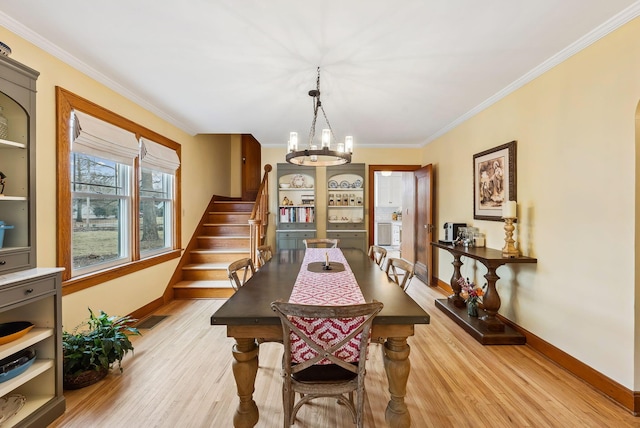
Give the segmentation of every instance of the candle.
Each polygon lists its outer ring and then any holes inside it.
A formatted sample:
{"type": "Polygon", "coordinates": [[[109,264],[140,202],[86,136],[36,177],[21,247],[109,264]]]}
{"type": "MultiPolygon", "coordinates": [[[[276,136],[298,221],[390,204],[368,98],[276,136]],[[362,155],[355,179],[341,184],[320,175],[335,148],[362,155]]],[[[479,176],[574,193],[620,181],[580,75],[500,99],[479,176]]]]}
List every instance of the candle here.
{"type": "Polygon", "coordinates": [[[503,205],[502,217],[505,218],[516,218],[516,201],[506,201],[503,205]]]}
{"type": "Polygon", "coordinates": [[[329,256],[327,251],[325,254],[325,266],[329,266],[329,256]]]}

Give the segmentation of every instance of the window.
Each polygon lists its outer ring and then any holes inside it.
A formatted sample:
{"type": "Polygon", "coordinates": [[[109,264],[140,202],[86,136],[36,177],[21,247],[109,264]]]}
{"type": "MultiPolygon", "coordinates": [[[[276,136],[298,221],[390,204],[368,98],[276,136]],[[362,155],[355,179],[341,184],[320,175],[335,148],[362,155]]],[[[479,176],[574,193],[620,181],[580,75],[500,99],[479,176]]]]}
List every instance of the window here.
{"type": "Polygon", "coordinates": [[[176,153],[172,150],[152,141],[142,138],[140,144],[141,162],[139,187],[140,191],[139,230],[141,254],[155,254],[171,247],[171,234],[164,231],[172,231],[171,225],[172,223],[174,174],[179,165],[179,160],[176,153]]]}
{"type": "Polygon", "coordinates": [[[57,87],[58,156],[58,264],[66,268],[63,276],[65,293],[69,293],[179,256],[179,191],[179,145],[170,140],[62,89],[57,87]]]}

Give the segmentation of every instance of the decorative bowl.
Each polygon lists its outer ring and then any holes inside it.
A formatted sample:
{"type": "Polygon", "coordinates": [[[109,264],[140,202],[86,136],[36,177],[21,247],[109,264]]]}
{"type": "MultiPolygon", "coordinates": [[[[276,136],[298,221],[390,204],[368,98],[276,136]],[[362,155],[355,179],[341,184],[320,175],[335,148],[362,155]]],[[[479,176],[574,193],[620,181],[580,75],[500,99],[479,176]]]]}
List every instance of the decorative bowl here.
{"type": "Polygon", "coordinates": [[[18,339],[23,336],[35,326],[31,322],[25,321],[18,321],[16,322],[12,322],[4,323],[0,324],[0,345],[2,345],[18,339]]]}
{"type": "Polygon", "coordinates": [[[29,348],[18,352],[10,356],[0,360],[0,383],[11,379],[23,373],[32,365],[35,360],[36,356],[35,350],[29,348]]]}
{"type": "Polygon", "coordinates": [[[281,185],[280,183],[280,188],[281,188],[285,189],[290,188],[291,185],[290,184],[282,183],[281,185]]]}

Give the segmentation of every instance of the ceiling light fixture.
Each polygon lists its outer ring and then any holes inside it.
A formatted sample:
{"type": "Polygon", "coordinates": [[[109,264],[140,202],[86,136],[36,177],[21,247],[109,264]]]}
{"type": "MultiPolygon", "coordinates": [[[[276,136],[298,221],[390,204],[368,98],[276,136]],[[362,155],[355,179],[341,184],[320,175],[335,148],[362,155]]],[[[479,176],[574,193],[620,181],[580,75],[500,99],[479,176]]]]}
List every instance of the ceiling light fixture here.
{"type": "Polygon", "coordinates": [[[331,144],[332,138],[335,142],[335,136],[332,129],[325,112],[320,99],[320,66],[317,69],[317,76],[316,89],[309,91],[309,96],[313,97],[313,118],[309,135],[308,147],[303,150],[298,150],[298,136],[297,132],[291,132],[288,144],[288,153],[286,156],[286,161],[293,164],[308,166],[327,166],[340,165],[350,163],[353,150],[353,136],[346,136],[344,143],[337,143],[335,151],[331,149],[331,144]],[[318,110],[322,111],[328,129],[323,129],[321,139],[321,149],[313,141],[315,135],[316,123],[318,114],[318,110]]]}

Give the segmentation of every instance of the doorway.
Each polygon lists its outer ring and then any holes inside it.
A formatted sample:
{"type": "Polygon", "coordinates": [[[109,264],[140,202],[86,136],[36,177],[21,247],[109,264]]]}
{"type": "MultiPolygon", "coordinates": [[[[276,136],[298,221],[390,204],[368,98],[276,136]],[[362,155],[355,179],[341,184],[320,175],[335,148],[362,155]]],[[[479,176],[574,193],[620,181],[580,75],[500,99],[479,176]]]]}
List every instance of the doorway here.
{"type": "Polygon", "coordinates": [[[414,263],[414,253],[413,214],[415,210],[415,192],[413,171],[420,169],[420,165],[369,165],[369,211],[369,245],[379,245],[390,251],[393,257],[402,257],[414,263]]]}

